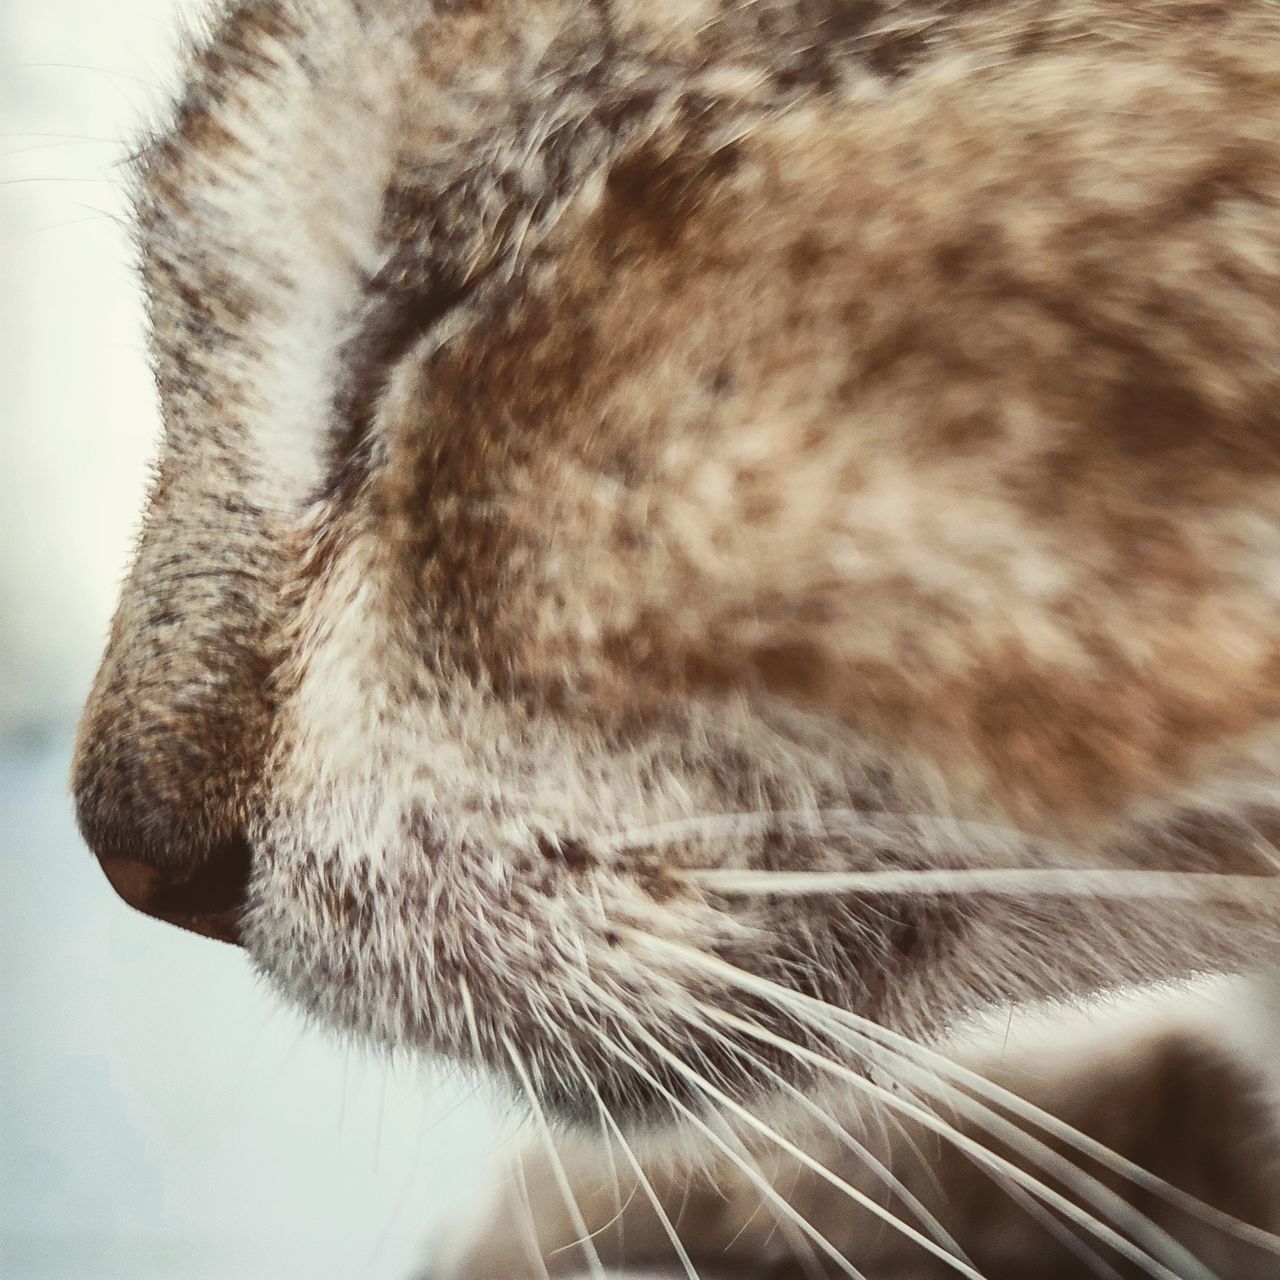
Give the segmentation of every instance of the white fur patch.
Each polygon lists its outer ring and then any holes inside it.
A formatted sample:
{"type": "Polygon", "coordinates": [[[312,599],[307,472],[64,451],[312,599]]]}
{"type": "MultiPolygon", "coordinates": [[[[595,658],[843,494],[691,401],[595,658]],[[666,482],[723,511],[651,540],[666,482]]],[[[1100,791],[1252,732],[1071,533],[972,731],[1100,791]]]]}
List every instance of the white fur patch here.
{"type": "Polygon", "coordinates": [[[332,419],[337,355],[344,341],[358,330],[364,285],[388,256],[379,239],[384,193],[396,165],[399,123],[397,86],[408,72],[403,40],[379,38],[376,28],[363,27],[346,3],[294,15],[310,27],[301,48],[273,42],[263,52],[272,62],[270,74],[241,78],[222,118],[237,144],[228,156],[215,152],[203,160],[191,198],[228,269],[244,278],[260,296],[262,314],[250,365],[238,374],[247,404],[246,425],[257,463],[255,500],[269,510],[295,512],[320,486],[335,426],[332,419]]]}

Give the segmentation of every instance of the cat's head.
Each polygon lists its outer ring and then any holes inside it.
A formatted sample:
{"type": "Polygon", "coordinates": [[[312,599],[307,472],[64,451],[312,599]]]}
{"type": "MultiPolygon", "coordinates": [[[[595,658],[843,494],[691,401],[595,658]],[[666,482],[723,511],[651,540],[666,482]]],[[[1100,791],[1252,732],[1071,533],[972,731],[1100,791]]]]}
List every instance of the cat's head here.
{"type": "Polygon", "coordinates": [[[381,1040],[489,1063],[561,1108],[647,1107],[697,1096],[692,1071],[737,1094],[803,1062],[768,1037],[806,1042],[810,997],[895,1025],[929,1030],[982,1001],[1074,990],[1252,955],[1263,943],[1240,910],[884,889],[810,894],[805,874],[1088,864],[1258,870],[1252,839],[1272,802],[1280,691],[1280,23],[1266,5],[1179,6],[1133,31],[1086,3],[1034,24],[1024,5],[745,4],[409,3],[405,0],[255,0],[232,7],[192,58],[178,110],[139,158],[138,222],[165,436],[140,544],[80,733],[74,782],[82,830],[122,895],[145,911],[243,945],[274,983],[324,1019],[381,1040]]]}

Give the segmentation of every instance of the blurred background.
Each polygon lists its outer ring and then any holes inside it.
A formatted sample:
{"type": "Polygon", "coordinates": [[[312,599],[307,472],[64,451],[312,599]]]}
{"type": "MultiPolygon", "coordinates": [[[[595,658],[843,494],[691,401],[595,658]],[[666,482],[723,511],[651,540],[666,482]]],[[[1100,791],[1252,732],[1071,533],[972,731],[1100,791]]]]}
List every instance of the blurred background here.
{"type": "Polygon", "coordinates": [[[304,1025],[256,981],[241,953],[146,920],[116,900],[75,832],[67,788],[71,734],[97,659],[129,552],[158,429],[126,221],[122,156],[173,84],[178,34],[203,6],[179,0],[0,0],[0,883],[0,1275],[6,1280],[403,1280],[419,1272],[439,1225],[465,1212],[485,1190],[501,1128],[464,1084],[433,1078],[421,1065],[386,1063],[304,1025]]]}

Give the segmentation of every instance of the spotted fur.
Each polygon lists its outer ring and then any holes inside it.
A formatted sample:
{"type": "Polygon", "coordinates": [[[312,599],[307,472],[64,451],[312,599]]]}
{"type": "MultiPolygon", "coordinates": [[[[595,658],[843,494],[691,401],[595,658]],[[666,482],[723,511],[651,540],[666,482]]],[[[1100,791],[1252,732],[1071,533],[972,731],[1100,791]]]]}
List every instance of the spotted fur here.
{"type": "Polygon", "coordinates": [[[600,1101],[637,1126],[678,1123],[694,1066],[732,1097],[763,1103],[784,1082],[815,1085],[802,1061],[705,1027],[707,1005],[812,1048],[823,1040],[798,1017],[645,939],[691,947],[758,977],[928,1040],[984,1008],[1268,964],[1280,924],[1270,884],[1251,902],[925,897],[741,898],[698,886],[688,872],[712,869],[823,871],[1066,865],[1274,876],[1280,678],[1280,8],[1269,0],[597,0],[247,0],[221,9],[189,55],[182,98],[137,161],[137,223],[166,437],[138,551],[79,738],[75,787],[82,830],[126,896],[240,942],[280,991],[332,1025],[513,1076],[513,1057],[551,1113],[583,1119],[600,1101]],[[873,815],[881,825],[833,829],[830,813],[873,815]]]}

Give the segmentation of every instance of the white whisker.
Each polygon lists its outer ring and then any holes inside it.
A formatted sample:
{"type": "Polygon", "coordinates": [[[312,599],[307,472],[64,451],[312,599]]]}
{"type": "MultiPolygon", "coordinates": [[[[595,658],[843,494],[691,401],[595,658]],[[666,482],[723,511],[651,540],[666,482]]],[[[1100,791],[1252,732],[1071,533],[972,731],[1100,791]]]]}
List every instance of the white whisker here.
{"type": "MultiPolygon", "coordinates": [[[[1151,1275],[1166,1280],[1213,1280],[1212,1272],[1170,1236],[1115,1193],[1040,1143],[1047,1157],[1055,1157],[1057,1174],[1118,1210],[1124,1221],[1131,1221],[1158,1240],[1164,1252],[1184,1270],[1178,1273],[1119,1232],[1024,1170],[965,1135],[929,1111],[910,1103],[850,1068],[714,1006],[704,1005],[704,1013],[835,1075],[941,1135],[988,1168],[998,1168],[1037,1197],[1087,1229],[1151,1275]]],[[[760,977],[686,945],[634,931],[628,931],[637,942],[677,956],[698,967],[785,1008],[805,1010],[815,1019],[830,1020],[844,1011],[760,977]]],[[[966,1096],[953,1089],[952,1103],[961,1104],[966,1096]]],[[[878,1051],[884,1047],[864,1034],[864,1041],[878,1051]]]]}
{"type": "MultiPolygon", "coordinates": [[[[756,1055],[748,1059],[753,1067],[769,1077],[780,1091],[792,1098],[809,1113],[853,1155],[855,1159],[879,1178],[921,1222],[941,1247],[954,1257],[970,1264],[961,1246],[902,1179],[864,1143],[856,1139],[833,1117],[756,1055]]],[[[743,1048],[699,1019],[696,1025],[714,1035],[736,1053],[743,1054],[743,1048]]]]}
{"type": "MultiPolygon", "coordinates": [[[[848,1150],[911,1209],[943,1248],[968,1263],[964,1251],[937,1219],[892,1169],[876,1156],[867,1144],[856,1139],[836,1120],[771,1067],[761,1055],[752,1053],[742,1043],[734,1041],[708,1024],[705,1016],[697,1017],[683,1010],[682,1016],[700,1031],[712,1036],[738,1057],[743,1058],[753,1070],[770,1079],[780,1091],[791,1097],[813,1116],[848,1150]]],[[[908,1132],[893,1114],[878,1108],[873,1113],[879,1120],[891,1120],[904,1142],[908,1144],[922,1167],[928,1166],[908,1132]]],[[[943,1189],[935,1180],[934,1185],[940,1196],[946,1198],[943,1189]]]]}
{"type": "MultiPolygon", "coordinates": [[[[1103,1280],[1121,1280],[1120,1275],[1093,1249],[1030,1194],[997,1170],[986,1168],[987,1175],[999,1184],[1004,1192],[1103,1280]]],[[[940,1244],[950,1248],[966,1262],[971,1262],[962,1249],[902,1182],[886,1169],[884,1173],[901,1196],[907,1197],[924,1224],[935,1232],[940,1244]]],[[[830,1129],[835,1129],[849,1144],[855,1141],[800,1090],[787,1082],[775,1071],[757,1059],[758,1066],[777,1083],[782,1090],[795,1098],[830,1129]]],[[[915,1151],[915,1146],[907,1129],[894,1117],[899,1132],[915,1151]]],[[[853,1144],[861,1150],[865,1159],[884,1168],[861,1144],[853,1144]]],[[[922,1167],[928,1168],[924,1158],[917,1150],[916,1155],[922,1167]]],[[[946,1197],[943,1189],[935,1182],[940,1194],[946,1197]]],[[[724,1043],[731,1044],[727,1037],[719,1036],[724,1043]]],[[[883,1114],[884,1108],[876,1108],[878,1114],[883,1114]]],[[[705,1022],[696,1023],[705,1029],[705,1022]]],[[[913,1096],[910,1101],[920,1105],[913,1096]]]]}
{"type": "MultiPolygon", "coordinates": [[[[768,1180],[777,1193],[777,1199],[761,1199],[753,1218],[761,1211],[768,1212],[774,1221],[764,1242],[767,1247],[775,1232],[784,1235],[796,1263],[810,1280],[828,1280],[829,1273],[821,1262],[809,1236],[798,1231],[793,1221],[779,1214],[774,1206],[779,1202],[794,1207],[795,1191],[800,1169],[793,1169],[789,1192],[777,1192],[776,1180],[768,1180]]],[[[755,1153],[726,1117],[713,1108],[709,1108],[708,1119],[718,1123],[726,1140],[735,1146],[741,1157],[759,1171],[760,1163],[755,1153]]]]}
{"type": "MultiPolygon", "coordinates": [[[[1198,1260],[1162,1228],[1128,1201],[1074,1163],[980,1101],[948,1085],[934,1073],[918,1066],[913,1059],[882,1046],[874,1046],[869,1060],[883,1066],[882,1054],[889,1053],[898,1071],[904,1071],[937,1100],[943,1101],[992,1137],[1003,1139],[1016,1152],[1046,1173],[1054,1176],[1121,1226],[1151,1239],[1152,1251],[1161,1249],[1184,1255],[1175,1260],[1181,1265],[1199,1266],[1198,1260]]],[[[827,1033],[845,1046],[866,1055],[868,1038],[860,1034],[828,1026],[827,1033]],[[855,1035],[853,1042],[845,1037],[855,1035]]],[[[1008,1179],[1000,1178],[1009,1191],[1008,1179]]],[[[1206,1268],[1200,1274],[1210,1275],[1206,1268]]]]}
{"type": "Polygon", "coordinates": [[[678,1073],[729,1112],[766,1137],[795,1160],[840,1191],[852,1201],[937,1258],[953,1270],[974,1280],[985,1280],[976,1269],[944,1248],[831,1170],[810,1154],[786,1138],[712,1083],[699,1075],[657,1041],[645,1036],[646,1042],[678,1073]]]}
{"type": "Polygon", "coordinates": [[[912,871],[848,872],[775,872],[764,870],[691,870],[678,872],[679,879],[724,895],[789,897],[849,894],[879,894],[900,896],[995,895],[999,896],[1128,899],[1155,899],[1223,903],[1257,906],[1266,898],[1280,902],[1280,877],[1084,868],[959,868],[912,871]]]}
{"type": "MultiPolygon", "coordinates": [[[[696,1268],[632,1147],[625,1137],[576,1050],[567,1040],[565,1046],[573,1057],[583,1080],[593,1097],[604,1125],[618,1143],[637,1180],[637,1184],[644,1192],[685,1273],[688,1280],[701,1280],[696,1268]]],[[[614,1178],[616,1188],[617,1176],[615,1167],[614,1178]]],[[[621,1207],[617,1218],[623,1217],[621,1207]]]]}
{"type": "Polygon", "coordinates": [[[988,1170],[988,1175],[998,1182],[1003,1192],[1085,1265],[1100,1280],[1124,1280],[1123,1276],[1109,1263],[1084,1239],[1023,1188],[1004,1177],[988,1170]]]}
{"type": "MultiPolygon", "coordinates": [[[[685,1116],[691,1124],[719,1149],[770,1202],[785,1220],[793,1224],[814,1245],[831,1259],[850,1280],[868,1280],[865,1276],[811,1223],[779,1194],[767,1178],[719,1135],[691,1108],[682,1102],[653,1075],[635,1055],[627,1053],[621,1046],[606,1038],[604,1043],[607,1050],[623,1057],[632,1070],[663,1096],[671,1107],[685,1116]]],[[[646,1041],[656,1044],[649,1035],[637,1027],[646,1041]]]]}
{"type": "Polygon", "coordinates": [[[1148,1274],[1161,1280],[1215,1280],[1212,1274],[1170,1238],[1174,1251],[1186,1255],[1178,1261],[1193,1270],[1177,1272],[1097,1217],[1012,1162],[997,1154],[924,1108],[908,1101],[849,1067],[814,1051],[804,1048],[734,1015],[717,1012],[726,1023],[844,1080],[884,1105],[891,1107],[937,1133],[985,1167],[999,1170],[1046,1204],[1050,1205],[1097,1236],[1148,1274]]]}
{"type": "Polygon", "coordinates": [[[638,1184],[644,1191],[689,1280],[700,1280],[700,1276],[650,1181],[634,1152],[611,1114],[606,1109],[603,1114],[637,1179],[638,1184]]]}
{"type": "Polygon", "coordinates": [[[561,1160],[542,1106],[534,1089],[526,1068],[509,1037],[504,1035],[503,1040],[504,1047],[521,1084],[543,1138],[553,1175],[557,1183],[573,1228],[578,1234],[578,1242],[586,1258],[588,1270],[594,1280],[608,1280],[605,1271],[561,1160]]]}
{"type": "Polygon", "coordinates": [[[515,1154],[515,1171],[522,1210],[522,1230],[529,1256],[543,1280],[550,1280],[550,1275],[543,1257],[541,1245],[538,1235],[524,1165],[523,1151],[515,1154]]]}
{"type": "MultiPolygon", "coordinates": [[[[1258,1248],[1280,1255],[1280,1236],[1240,1220],[1194,1196],[1125,1157],[1046,1110],[933,1049],[868,1018],[761,979],[756,980],[767,985],[773,999],[783,992],[787,997],[867,1035],[871,1039],[956,1082],[1099,1163],[1103,1167],[1170,1204],[1220,1230],[1258,1248]]],[[[746,972],[727,966],[739,975],[746,972]]]]}

